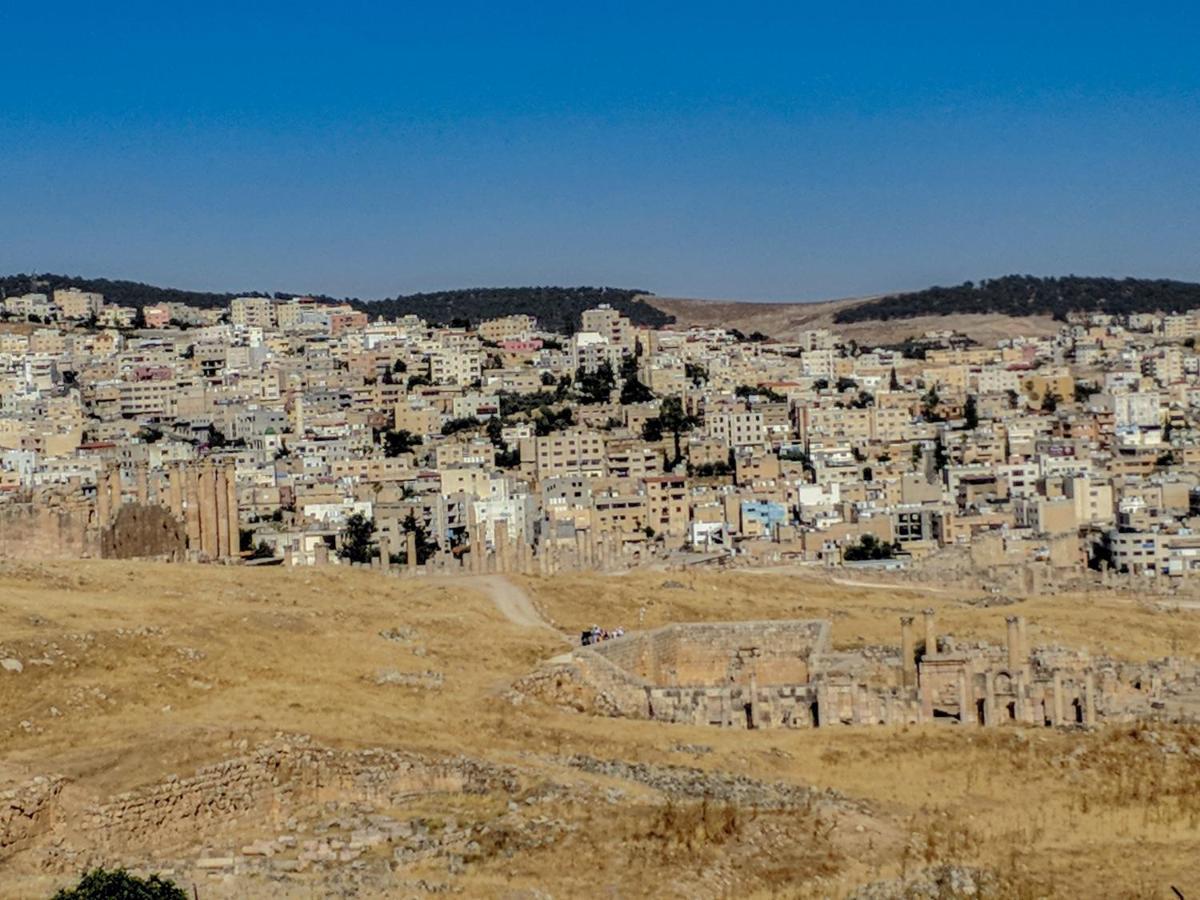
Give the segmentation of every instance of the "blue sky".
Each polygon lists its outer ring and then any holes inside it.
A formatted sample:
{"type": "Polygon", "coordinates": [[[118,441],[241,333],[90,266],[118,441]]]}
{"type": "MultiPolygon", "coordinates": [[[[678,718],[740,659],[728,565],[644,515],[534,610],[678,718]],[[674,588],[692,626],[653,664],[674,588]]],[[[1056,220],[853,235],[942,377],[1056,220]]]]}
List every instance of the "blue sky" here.
{"type": "Polygon", "coordinates": [[[470,285],[599,284],[642,287],[664,295],[761,299],[815,299],[914,288],[1010,273],[1165,276],[1200,281],[1200,5],[1192,3],[816,4],[600,3],[327,4],[323,3],[0,3],[7,54],[0,80],[0,271],[52,271],[143,280],[196,289],[316,291],[365,297],[470,285]]]}

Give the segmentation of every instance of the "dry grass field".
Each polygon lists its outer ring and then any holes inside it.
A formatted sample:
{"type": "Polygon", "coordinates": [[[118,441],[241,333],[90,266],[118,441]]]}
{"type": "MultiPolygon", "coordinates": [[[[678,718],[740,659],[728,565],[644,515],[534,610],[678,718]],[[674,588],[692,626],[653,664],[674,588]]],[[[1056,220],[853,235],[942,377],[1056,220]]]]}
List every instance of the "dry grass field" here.
{"type": "MultiPolygon", "coordinates": [[[[387,868],[385,879],[350,888],[334,868],[315,867],[284,880],[201,880],[198,896],[420,896],[431,890],[496,897],[843,897],[869,881],[902,879],[944,864],[992,870],[995,897],[1143,897],[1200,896],[1200,732],[1177,728],[1104,730],[1094,733],[940,727],[747,732],[598,718],[508,697],[511,682],[566,646],[554,629],[514,623],[494,602],[496,582],[387,579],[368,571],[254,569],[111,562],[0,566],[0,657],[22,660],[22,672],[0,671],[0,792],[40,775],[65,775],[54,832],[0,852],[0,896],[46,897],[76,874],[42,865],[50,840],[82,840],[74,823],[91,804],[224,759],[279,732],[311,735],[313,743],[334,749],[391,748],[442,758],[467,757],[516,771],[520,787],[508,794],[412,796],[396,814],[484,826],[465,866],[434,856],[387,868]],[[662,787],[684,767],[695,784],[772,785],[770,797],[811,786],[813,799],[781,803],[679,794],[662,787]]],[[[590,625],[650,627],[670,621],[829,616],[835,645],[897,643],[898,615],[933,605],[947,634],[1000,642],[1006,611],[1027,615],[1032,643],[1054,642],[1146,658],[1200,647],[1200,614],[1156,612],[1117,594],[1035,599],[1015,607],[981,608],[952,592],[853,587],[802,574],[663,573],[511,579],[511,587],[566,633],[590,625]]],[[[96,850],[110,864],[235,852],[242,842],[276,834],[277,825],[242,815],[183,849],[145,840],[96,850]]]]}

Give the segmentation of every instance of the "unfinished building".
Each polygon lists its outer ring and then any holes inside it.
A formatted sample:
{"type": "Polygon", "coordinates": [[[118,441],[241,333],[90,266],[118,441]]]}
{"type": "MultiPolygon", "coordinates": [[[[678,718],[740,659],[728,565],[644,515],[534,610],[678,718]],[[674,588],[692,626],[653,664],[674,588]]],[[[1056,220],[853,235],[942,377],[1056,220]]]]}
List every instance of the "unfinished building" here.
{"type": "Polygon", "coordinates": [[[1025,617],[1009,616],[1004,644],[962,644],[938,633],[935,612],[926,609],[919,635],[912,615],[900,618],[900,645],[839,651],[832,648],[830,623],[826,620],[675,624],[581,648],[556,659],[517,684],[518,691],[593,712],[667,722],[742,728],[791,728],[944,722],[991,726],[1012,723],[1051,726],[1087,726],[1148,716],[1189,718],[1200,708],[1200,680],[1195,663],[1172,658],[1145,664],[1127,663],[1060,648],[1028,646],[1025,617]]]}

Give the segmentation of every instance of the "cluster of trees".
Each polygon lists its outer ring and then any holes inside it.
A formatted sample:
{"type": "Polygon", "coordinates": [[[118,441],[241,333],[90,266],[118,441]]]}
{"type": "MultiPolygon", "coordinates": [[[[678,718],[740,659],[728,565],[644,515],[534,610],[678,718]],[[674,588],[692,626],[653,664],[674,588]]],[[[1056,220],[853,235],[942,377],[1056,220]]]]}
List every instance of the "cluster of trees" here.
{"type": "Polygon", "coordinates": [[[581,366],[576,372],[574,383],[575,393],[581,403],[586,404],[598,404],[608,402],[616,382],[616,378],[612,365],[605,361],[593,372],[585,372],[581,366]]]}
{"type": "Polygon", "coordinates": [[[747,399],[753,396],[757,396],[767,402],[783,402],[787,400],[786,396],[775,391],[768,386],[764,385],[751,386],[749,385],[739,385],[735,390],[735,396],[743,399],[747,399]]]}
{"type": "MultiPolygon", "coordinates": [[[[348,518],[341,532],[341,545],[338,551],[339,557],[351,563],[369,563],[379,552],[379,545],[375,539],[376,527],[374,520],[366,517],[360,513],[355,513],[348,518]]],[[[410,511],[401,524],[402,533],[414,533],[418,564],[423,564],[439,550],[440,545],[429,533],[423,521],[410,511]]],[[[407,550],[405,545],[399,552],[389,554],[389,561],[395,564],[407,564],[407,550]]]]}
{"type": "Polygon", "coordinates": [[[457,433],[476,430],[483,424],[476,416],[468,416],[467,417],[453,418],[444,423],[441,429],[441,433],[445,436],[449,436],[457,433]]]}
{"type": "Polygon", "coordinates": [[[843,560],[848,561],[863,561],[870,560],[891,559],[900,548],[898,543],[892,544],[882,541],[870,534],[864,534],[858,544],[846,547],[843,552],[843,560]]]}
{"type": "Polygon", "coordinates": [[[1046,278],[1027,275],[1010,275],[1002,277],[948,287],[938,286],[911,293],[891,295],[840,310],[833,318],[836,323],[909,318],[920,316],[977,313],[1015,316],[1048,315],[1061,319],[1071,312],[1095,311],[1116,314],[1179,312],[1200,307],[1200,284],[1162,279],[1107,278],[1071,276],[1046,278]]]}
{"type": "Polygon", "coordinates": [[[413,451],[419,446],[423,444],[423,438],[407,430],[401,429],[397,430],[389,428],[379,433],[378,437],[383,447],[385,456],[392,458],[400,456],[413,451]]]}
{"type": "Polygon", "coordinates": [[[204,292],[159,287],[127,280],[93,279],[46,273],[0,276],[0,296],[14,296],[32,292],[51,294],[54,290],[74,287],[84,291],[102,293],[107,303],[140,308],[149,305],[170,302],[183,303],[198,308],[213,308],[227,306],[230,300],[239,296],[268,296],[261,292],[250,291],[235,293],[204,292]]]}
{"type": "Polygon", "coordinates": [[[673,440],[673,458],[668,461],[667,469],[674,469],[683,458],[681,440],[683,434],[689,432],[699,425],[699,419],[685,412],[680,397],[674,396],[663,399],[658,416],[647,419],[643,425],[643,438],[650,442],[659,442],[669,433],[673,440]]]}
{"type": "Polygon", "coordinates": [[[606,303],[624,314],[635,324],[655,327],[672,323],[675,318],[657,309],[642,297],[647,291],[604,287],[539,287],[479,288],[404,295],[363,304],[361,308],[372,314],[395,316],[414,314],[429,321],[447,323],[457,319],[481,320],[519,313],[535,316],[543,328],[571,335],[580,328],[582,311],[606,303]]]}

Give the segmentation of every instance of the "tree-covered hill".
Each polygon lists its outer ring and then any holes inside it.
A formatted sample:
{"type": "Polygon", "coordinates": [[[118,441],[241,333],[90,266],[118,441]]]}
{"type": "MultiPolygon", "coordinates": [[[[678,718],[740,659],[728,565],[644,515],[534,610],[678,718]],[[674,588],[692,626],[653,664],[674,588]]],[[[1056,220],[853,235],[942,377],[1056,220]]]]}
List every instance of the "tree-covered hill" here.
{"type": "Polygon", "coordinates": [[[0,296],[10,296],[31,292],[50,293],[56,289],[73,287],[85,291],[102,293],[108,303],[140,308],[144,306],[170,302],[183,303],[194,307],[211,308],[226,306],[231,298],[238,296],[263,296],[261,292],[216,293],[159,287],[134,281],[87,278],[46,273],[37,275],[23,274],[0,276],[0,296]]]}
{"type": "Polygon", "coordinates": [[[958,314],[994,314],[1014,316],[1047,315],[1063,318],[1070,312],[1091,311],[1119,314],[1166,312],[1180,312],[1200,307],[1200,284],[1160,279],[1123,279],[1071,276],[1045,278],[1026,275],[1011,275],[952,287],[934,287],[910,293],[890,295],[840,310],[834,315],[834,322],[841,323],[958,314]]]}
{"type": "MultiPolygon", "coordinates": [[[[372,315],[393,316],[415,314],[431,322],[444,324],[463,319],[476,323],[484,319],[518,313],[533,315],[545,329],[570,332],[578,328],[582,311],[606,302],[626,315],[637,325],[658,326],[673,323],[674,317],[655,308],[640,297],[645,291],[604,287],[539,287],[478,288],[406,295],[377,300],[343,299],[311,294],[324,303],[345,302],[372,315]]],[[[139,308],[160,303],[173,302],[204,308],[224,307],[236,296],[270,296],[260,290],[231,293],[192,291],[161,287],[132,281],[88,278],[47,273],[0,276],[0,297],[29,292],[49,293],[56,289],[70,287],[102,293],[108,302],[139,308]]],[[[297,294],[277,291],[273,296],[283,298],[297,294]]]]}
{"type": "Polygon", "coordinates": [[[368,303],[363,307],[372,313],[393,316],[415,314],[429,321],[447,323],[460,319],[468,319],[473,322],[515,313],[523,313],[535,316],[543,328],[570,333],[578,329],[582,311],[606,303],[625,314],[635,324],[654,326],[670,324],[675,318],[652,306],[640,297],[645,291],[599,287],[522,287],[518,288],[480,288],[407,295],[368,303]]]}

